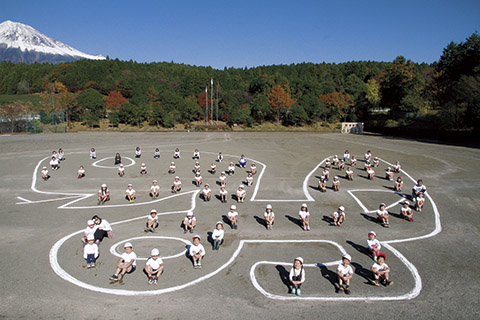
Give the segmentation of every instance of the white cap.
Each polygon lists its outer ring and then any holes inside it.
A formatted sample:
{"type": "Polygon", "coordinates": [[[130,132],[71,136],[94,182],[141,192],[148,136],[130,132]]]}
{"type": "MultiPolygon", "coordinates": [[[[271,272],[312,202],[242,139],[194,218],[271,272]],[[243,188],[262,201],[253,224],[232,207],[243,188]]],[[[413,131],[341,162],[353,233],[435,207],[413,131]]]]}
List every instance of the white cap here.
{"type": "Polygon", "coordinates": [[[93,220],[88,220],[87,223],[87,225],[91,225],[95,224],[93,220]]]}
{"type": "Polygon", "coordinates": [[[145,163],[140,164],[143,166],[145,166],[145,163]]]}
{"type": "Polygon", "coordinates": [[[240,187],[238,188],[244,188],[243,184],[238,186],[240,187]]]}
{"type": "Polygon", "coordinates": [[[157,180],[153,180],[152,183],[155,183],[153,182],[157,183],[158,181],[157,180]]]}
{"type": "Polygon", "coordinates": [[[157,213],[157,210],[156,209],[152,209],[150,213],[154,213],[152,212],[157,213]]]}
{"type": "Polygon", "coordinates": [[[333,178],[338,180],[338,176],[333,176],[335,177],[333,178]]]}
{"type": "Polygon", "coordinates": [[[102,187],[107,187],[107,185],[106,184],[102,184],[101,187],[104,188],[102,187]]]}
{"type": "Polygon", "coordinates": [[[131,242],[127,242],[124,244],[124,248],[131,247],[133,248],[133,246],[131,242]]]}
{"type": "Polygon", "coordinates": [[[87,237],[87,241],[92,240],[94,240],[94,235],[92,234],[88,234],[87,237]]]}
{"type": "Polygon", "coordinates": [[[376,233],[374,231],[370,231],[368,234],[368,235],[372,235],[376,236],[376,233]]]}
{"type": "Polygon", "coordinates": [[[160,253],[158,248],[155,248],[151,250],[151,256],[158,256],[160,253]]]}
{"type": "Polygon", "coordinates": [[[193,240],[196,238],[198,238],[200,241],[201,239],[200,235],[196,234],[198,235],[194,235],[196,236],[192,237],[192,241],[193,240]]]}
{"type": "Polygon", "coordinates": [[[300,261],[303,265],[304,261],[302,257],[297,257],[293,260],[297,260],[300,261]]]}
{"type": "Polygon", "coordinates": [[[174,162],[171,162],[171,164],[174,164],[174,162]]]}
{"type": "Polygon", "coordinates": [[[409,205],[409,201],[406,200],[402,203],[405,204],[409,205]]]}
{"type": "Polygon", "coordinates": [[[223,225],[223,222],[221,221],[217,221],[216,225],[220,224],[223,225]]]}
{"type": "Polygon", "coordinates": [[[345,254],[341,257],[344,259],[346,259],[350,261],[352,260],[350,255],[349,254],[345,254]]]}
{"type": "Polygon", "coordinates": [[[307,204],[306,203],[302,203],[301,207],[307,207],[307,204]]]}
{"type": "Polygon", "coordinates": [[[132,184],[128,184],[128,187],[134,186],[132,184]]]}
{"type": "Polygon", "coordinates": [[[123,167],[125,165],[121,164],[120,163],[120,167],[123,167]]]}
{"type": "Polygon", "coordinates": [[[48,167],[44,166],[43,165],[43,169],[46,169],[48,167]]]}
{"type": "Polygon", "coordinates": [[[338,209],[338,210],[342,211],[346,211],[345,210],[344,206],[340,206],[338,209]]]}
{"type": "Polygon", "coordinates": [[[179,176],[176,176],[175,179],[179,179],[179,176]]]}
{"type": "Polygon", "coordinates": [[[386,206],[386,204],[384,203],[380,203],[379,207],[380,206],[386,206]]]}
{"type": "Polygon", "coordinates": [[[200,175],[200,172],[196,172],[196,175],[200,175]]]}
{"type": "Polygon", "coordinates": [[[205,185],[206,186],[210,186],[207,182],[205,185]]]}
{"type": "Polygon", "coordinates": [[[272,209],[272,207],[269,203],[266,207],[266,209],[272,209]]]}
{"type": "Polygon", "coordinates": [[[193,216],[193,212],[192,211],[188,211],[187,214],[187,216],[193,216]]]}
{"type": "Polygon", "coordinates": [[[236,206],[235,205],[231,205],[230,209],[236,210],[236,206]]]}
{"type": "Polygon", "coordinates": [[[221,174],[225,174],[225,171],[222,171],[221,174]]]}

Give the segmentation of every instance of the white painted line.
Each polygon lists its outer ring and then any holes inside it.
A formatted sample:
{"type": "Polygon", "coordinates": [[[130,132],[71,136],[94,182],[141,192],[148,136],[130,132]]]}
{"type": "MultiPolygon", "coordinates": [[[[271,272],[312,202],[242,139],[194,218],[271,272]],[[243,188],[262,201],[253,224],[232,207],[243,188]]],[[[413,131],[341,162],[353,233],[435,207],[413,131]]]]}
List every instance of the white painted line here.
{"type": "MultiPolygon", "coordinates": [[[[147,236],[142,236],[125,239],[116,243],[110,247],[110,253],[115,256],[120,257],[121,257],[121,254],[116,250],[118,246],[128,241],[132,241],[140,239],[160,239],[175,240],[180,241],[187,245],[191,245],[191,242],[187,240],[180,238],[176,237],[160,236],[151,236],[145,235],[147,236]]],[[[165,260],[177,258],[181,256],[184,256],[186,252],[186,249],[184,249],[179,253],[174,255],[166,256],[159,256],[164,260],[165,260]]],[[[142,260],[146,261],[149,257],[138,257],[137,255],[137,260],[142,260]]]]}
{"type": "Polygon", "coordinates": [[[41,203],[58,201],[70,199],[75,198],[75,199],[79,197],[77,196],[71,196],[60,198],[51,199],[41,200],[28,200],[21,197],[17,196],[18,199],[25,201],[26,202],[19,202],[15,204],[32,204],[41,203]]]}
{"type": "Polygon", "coordinates": [[[21,197],[19,196],[17,196],[17,198],[25,202],[20,202],[15,204],[22,204],[31,203],[33,202],[29,200],[21,197]]]}
{"type": "MultiPolygon", "coordinates": [[[[100,168],[113,169],[118,169],[119,166],[118,165],[106,166],[98,165],[99,162],[102,162],[106,160],[113,159],[116,157],[107,157],[96,161],[91,164],[92,166],[100,168]]],[[[124,168],[129,167],[135,165],[135,160],[129,157],[122,157],[122,159],[128,159],[131,163],[127,165],[124,165],[124,168]]]]}

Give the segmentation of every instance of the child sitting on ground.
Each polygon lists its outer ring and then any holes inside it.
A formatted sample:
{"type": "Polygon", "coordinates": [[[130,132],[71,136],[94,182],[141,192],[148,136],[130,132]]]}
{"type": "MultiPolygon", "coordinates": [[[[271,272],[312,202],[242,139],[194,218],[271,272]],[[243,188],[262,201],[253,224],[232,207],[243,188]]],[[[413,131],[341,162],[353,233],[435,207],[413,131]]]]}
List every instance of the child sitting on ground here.
{"type": "Polygon", "coordinates": [[[195,235],[192,240],[193,240],[193,244],[191,245],[189,250],[189,254],[192,258],[193,266],[195,269],[202,268],[201,261],[206,253],[204,248],[202,244],[200,243],[201,239],[200,235],[195,235]]]}
{"type": "Polygon", "coordinates": [[[222,162],[224,159],[224,157],[220,151],[217,157],[217,162],[222,162]]]}
{"type": "Polygon", "coordinates": [[[98,246],[94,241],[94,235],[92,234],[88,234],[87,238],[87,242],[84,247],[84,252],[83,256],[87,263],[86,267],[89,268],[93,268],[95,267],[96,259],[98,258],[99,254],[98,246]]]}
{"type": "Polygon", "coordinates": [[[56,156],[52,156],[50,163],[51,169],[54,170],[58,170],[60,168],[58,158],[57,160],[56,156]]]}
{"type": "Polygon", "coordinates": [[[135,154],[135,158],[140,158],[142,153],[140,147],[136,147],[135,154]]]}
{"type": "Polygon", "coordinates": [[[207,183],[206,182],[204,189],[202,190],[202,194],[204,201],[208,202],[209,200],[210,202],[211,196],[211,192],[210,185],[207,183]]]}
{"type": "Polygon", "coordinates": [[[147,259],[146,264],[144,268],[144,270],[148,277],[148,283],[149,285],[154,284],[152,285],[157,285],[159,276],[163,273],[164,267],[163,261],[159,256],[159,249],[155,248],[151,250],[151,256],[147,259]]]}
{"type": "Polygon", "coordinates": [[[201,172],[196,172],[194,178],[194,182],[197,187],[201,187],[200,186],[202,183],[202,179],[203,179],[200,173],[201,172]]]}
{"type": "Polygon", "coordinates": [[[393,169],[395,173],[399,173],[401,169],[401,166],[399,161],[395,161],[397,162],[393,165],[393,169]]]}
{"type": "Polygon", "coordinates": [[[391,167],[387,167],[386,171],[385,172],[385,179],[388,179],[389,181],[393,181],[394,176],[394,172],[393,172],[391,167]]]}
{"type": "Polygon", "coordinates": [[[403,207],[401,209],[401,213],[400,211],[401,216],[402,216],[407,220],[411,222],[413,222],[413,212],[409,205],[409,203],[408,201],[404,201],[403,203],[403,207]]]}
{"type": "Polygon", "coordinates": [[[303,261],[304,262],[302,257],[298,257],[293,260],[295,261],[294,262],[292,268],[289,274],[290,285],[289,288],[289,293],[298,295],[299,297],[301,294],[301,287],[305,280],[305,273],[303,265],[303,261]]]}
{"type": "Polygon", "coordinates": [[[331,216],[333,219],[333,224],[340,227],[343,222],[344,222],[346,217],[345,212],[345,208],[342,206],[340,206],[331,216]]]}
{"type": "Polygon", "coordinates": [[[310,231],[309,218],[310,214],[309,213],[308,208],[306,203],[303,203],[299,212],[299,216],[302,227],[304,231],[310,231]]]}
{"type": "Polygon", "coordinates": [[[379,161],[378,157],[374,157],[372,166],[374,167],[378,167],[379,165],[379,161]]]}
{"type": "Polygon", "coordinates": [[[135,202],[136,196],[136,192],[133,188],[133,186],[132,184],[128,184],[127,188],[125,192],[125,199],[129,201],[131,204],[135,202]]]}
{"type": "Polygon", "coordinates": [[[106,184],[102,184],[100,189],[97,194],[98,198],[98,205],[103,204],[107,201],[111,200],[110,199],[110,192],[106,184]]]}
{"type": "Polygon", "coordinates": [[[353,154],[351,157],[351,163],[350,161],[351,166],[356,166],[357,162],[357,160],[355,156],[353,154]]]}
{"type": "Polygon", "coordinates": [[[342,257],[342,262],[338,265],[337,270],[338,283],[339,287],[339,291],[343,291],[348,295],[351,293],[350,288],[350,280],[352,279],[353,275],[353,270],[350,264],[351,262],[351,256],[345,253],[342,257]]]}
{"type": "Polygon", "coordinates": [[[332,187],[333,191],[339,191],[340,182],[338,176],[335,176],[332,183],[332,187]]]}
{"type": "Polygon", "coordinates": [[[184,233],[187,233],[188,231],[191,233],[193,233],[193,231],[196,226],[196,217],[194,217],[194,215],[192,211],[189,211],[183,221],[184,233]]]}
{"type": "Polygon", "coordinates": [[[122,280],[125,274],[129,274],[133,273],[136,269],[136,261],[137,257],[133,250],[133,246],[130,242],[126,242],[124,246],[125,251],[121,256],[117,263],[116,270],[114,274],[108,278],[113,281],[118,281],[122,280]]]}
{"type": "Polygon", "coordinates": [[[211,166],[210,173],[213,174],[217,173],[216,172],[216,165],[213,161],[211,164],[211,166]]]}
{"type": "Polygon", "coordinates": [[[398,176],[394,183],[394,191],[401,192],[402,192],[403,184],[404,184],[401,176],[398,176]]]}
{"type": "Polygon", "coordinates": [[[219,182],[220,186],[225,186],[226,184],[227,176],[226,178],[226,173],[223,171],[222,171],[220,176],[219,178],[219,182]]]}
{"type": "Polygon", "coordinates": [[[200,158],[200,153],[198,149],[195,149],[192,157],[193,160],[199,160],[200,158]]]}
{"type": "Polygon", "coordinates": [[[149,195],[153,198],[157,198],[159,196],[160,186],[159,188],[157,180],[153,180],[152,182],[152,186],[151,186],[149,195]]]}
{"type": "Polygon", "coordinates": [[[47,181],[50,177],[49,172],[46,166],[44,166],[41,172],[42,179],[45,181],[47,181]]]}
{"type": "Polygon", "coordinates": [[[253,182],[253,175],[250,173],[249,173],[246,178],[247,185],[248,187],[252,186],[253,182]]]}
{"type": "Polygon", "coordinates": [[[158,216],[157,211],[156,209],[152,209],[146,223],[146,227],[144,231],[147,232],[155,232],[156,228],[158,228],[158,216]]]}
{"type": "Polygon", "coordinates": [[[378,220],[381,224],[384,227],[388,228],[390,227],[389,222],[389,214],[387,210],[386,211],[386,206],[383,202],[379,205],[379,209],[376,211],[378,220]]]}
{"type": "Polygon", "coordinates": [[[91,148],[90,153],[90,159],[96,159],[96,152],[95,148],[91,148]]]}
{"type": "Polygon", "coordinates": [[[120,164],[119,168],[118,169],[118,175],[121,177],[123,177],[125,173],[125,169],[123,164],[120,164]]]}
{"type": "Polygon", "coordinates": [[[326,192],[326,184],[324,176],[321,176],[319,180],[318,188],[320,192],[326,192]]]}
{"type": "Polygon", "coordinates": [[[181,186],[182,184],[180,180],[179,176],[176,176],[171,189],[172,189],[172,193],[176,193],[181,191],[181,186]]]}
{"type": "Polygon", "coordinates": [[[257,171],[256,164],[252,162],[250,168],[250,173],[253,175],[255,175],[257,171]]]}
{"type": "Polygon", "coordinates": [[[353,179],[354,172],[353,171],[350,165],[348,168],[347,166],[346,174],[346,178],[350,181],[354,180],[353,179]]]}
{"type": "Polygon", "coordinates": [[[90,220],[87,221],[87,226],[84,231],[84,235],[81,239],[81,240],[85,245],[87,242],[88,237],[91,235],[94,237],[96,231],[98,227],[96,226],[94,221],[90,219],[90,220]]]}
{"type": "Polygon", "coordinates": [[[84,177],[85,177],[85,171],[84,166],[81,165],[78,171],[77,170],[78,179],[80,179],[84,177]]]}
{"type": "Polygon", "coordinates": [[[171,174],[175,174],[176,169],[175,162],[171,162],[168,173],[171,174]]]}
{"type": "Polygon", "coordinates": [[[422,209],[424,205],[425,202],[424,193],[419,193],[417,197],[415,199],[415,210],[418,212],[422,211],[422,209]]]}
{"type": "Polygon", "coordinates": [[[142,163],[141,166],[140,174],[143,175],[147,174],[147,170],[146,165],[145,163],[142,163]]]}
{"type": "Polygon", "coordinates": [[[224,236],[223,223],[222,221],[218,221],[216,224],[216,226],[212,233],[213,246],[213,250],[219,250],[219,246],[223,243],[224,236]]]}
{"type": "Polygon", "coordinates": [[[237,206],[233,205],[230,207],[230,211],[227,214],[227,218],[228,218],[232,229],[237,229],[238,212],[236,211],[236,207],[237,206]]]}
{"type": "Polygon", "coordinates": [[[338,155],[334,155],[333,160],[332,158],[332,162],[333,166],[337,166],[339,162],[339,160],[338,155]]]}
{"type": "Polygon", "coordinates": [[[177,159],[181,158],[180,153],[180,152],[179,148],[176,148],[174,152],[173,158],[176,159],[177,159]]]}
{"type": "Polygon", "coordinates": [[[366,245],[369,252],[372,256],[374,261],[377,261],[377,258],[380,253],[381,246],[380,242],[376,238],[376,234],[374,231],[370,231],[368,234],[368,238],[366,242],[366,245]]]}
{"type": "Polygon", "coordinates": [[[242,154],[240,159],[239,160],[239,165],[241,168],[245,168],[247,163],[247,161],[246,157],[242,154]]]}
{"type": "Polygon", "coordinates": [[[388,286],[393,285],[393,281],[390,281],[389,278],[390,270],[389,266],[385,263],[386,257],[385,253],[380,253],[378,256],[377,261],[372,265],[371,270],[374,275],[374,279],[375,280],[371,281],[375,286],[379,286],[381,281],[384,286],[388,286]]]}
{"type": "Polygon", "coordinates": [[[275,218],[275,215],[270,204],[269,203],[266,207],[266,212],[265,210],[264,217],[265,221],[267,230],[272,230],[275,218]]]}
{"type": "Polygon", "coordinates": [[[236,194],[237,202],[241,202],[243,203],[245,199],[246,195],[246,190],[245,192],[244,187],[242,183],[238,188],[236,192],[236,194]]]}
{"type": "Polygon", "coordinates": [[[160,157],[160,153],[159,148],[156,148],[154,152],[154,159],[159,159],[160,157]]]}
{"type": "Polygon", "coordinates": [[[220,201],[223,203],[227,203],[228,192],[225,187],[225,185],[222,185],[220,189],[220,201]]]}
{"type": "Polygon", "coordinates": [[[368,166],[366,170],[367,174],[369,180],[373,180],[375,176],[375,172],[373,168],[374,167],[368,166]]]}
{"type": "Polygon", "coordinates": [[[229,175],[233,175],[235,172],[235,166],[233,162],[230,162],[229,167],[228,165],[228,170],[227,170],[229,175]]]}
{"type": "Polygon", "coordinates": [[[199,173],[200,171],[201,166],[200,165],[198,161],[196,161],[193,168],[193,172],[195,173],[199,173]]]}

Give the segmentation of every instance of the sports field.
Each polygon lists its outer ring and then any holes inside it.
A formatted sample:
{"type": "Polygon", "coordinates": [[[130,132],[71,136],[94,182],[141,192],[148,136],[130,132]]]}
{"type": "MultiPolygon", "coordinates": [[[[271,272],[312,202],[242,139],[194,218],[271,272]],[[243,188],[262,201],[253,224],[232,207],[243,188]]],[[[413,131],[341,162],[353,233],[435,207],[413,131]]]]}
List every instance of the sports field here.
{"type": "Polygon", "coordinates": [[[149,319],[224,318],[320,319],[341,318],[394,318],[471,319],[479,317],[478,296],[480,281],[477,265],[480,259],[479,214],[480,170],[478,164],[480,151],[476,149],[376,136],[303,133],[80,133],[24,136],[0,136],[0,163],[1,235],[0,317],[13,318],[120,319],[138,317],[149,319]],[[114,236],[99,243],[100,255],[95,268],[86,269],[81,238],[87,222],[95,214],[112,223],[114,236]],[[369,283],[373,261],[365,250],[368,231],[375,231],[382,244],[394,285],[377,287],[369,283]],[[202,269],[194,269],[185,252],[194,234],[184,234],[180,224],[188,211],[193,211],[198,222],[195,233],[201,235],[206,251],[202,269]],[[325,194],[316,189],[326,158],[341,157],[346,149],[358,158],[353,181],[346,180],[344,171],[332,167],[325,194]],[[423,179],[428,190],[423,212],[414,212],[414,223],[401,218],[400,207],[417,179],[423,179]],[[137,270],[116,283],[109,280],[126,241],[130,241],[137,256],[137,270]],[[225,242],[217,252],[206,240],[219,220],[228,221],[226,216],[232,203],[236,205],[239,216],[237,231],[225,223],[225,242]],[[336,268],[343,253],[351,254],[354,271],[350,296],[336,289],[336,268]],[[289,294],[286,282],[293,260],[297,256],[304,257],[306,278],[301,296],[289,294]],[[149,285],[142,270],[152,248],[158,248],[166,269],[156,285],[149,285]],[[228,202],[223,204],[218,198],[218,177],[231,160],[236,164],[242,153],[248,158],[247,168],[236,167],[235,174],[227,177],[228,202]],[[199,148],[202,180],[213,188],[212,201],[204,202],[200,197],[200,188],[193,184],[193,152],[199,148]],[[40,169],[48,165],[52,151],[63,147],[66,159],[47,181],[41,180],[40,169]],[[403,194],[392,191],[393,182],[384,179],[385,169],[399,160],[404,183],[403,194]],[[252,161],[258,168],[243,204],[230,197],[245,180],[252,161]],[[362,158],[368,149],[381,160],[374,180],[367,180],[362,158]],[[309,206],[311,231],[303,231],[298,222],[298,212],[303,202],[309,206]],[[375,211],[383,201],[390,213],[390,228],[382,227],[375,219],[375,211]],[[151,208],[159,212],[159,226],[154,233],[143,231],[151,208]],[[272,205],[276,217],[273,231],[265,228],[263,217],[267,203],[272,205]],[[340,206],[345,206],[346,220],[340,227],[332,225],[330,215],[340,206]],[[97,192],[103,182],[109,186],[112,200],[97,206],[97,192]],[[180,148],[181,158],[176,160],[176,174],[167,173],[175,148],[180,148]],[[126,175],[119,178],[113,157],[120,152],[126,175]],[[132,205],[124,197],[129,182],[137,192],[137,199],[132,205]],[[153,178],[160,184],[160,196],[153,200],[148,194],[153,178]],[[170,190],[175,174],[181,178],[183,191],[173,194],[170,190]],[[224,162],[216,162],[217,172],[214,176],[207,171],[219,152],[225,156],[224,162]],[[334,175],[340,176],[340,191],[330,189],[334,175]],[[79,165],[85,166],[86,177],[77,179],[79,165]],[[148,174],[140,175],[140,163],[146,163],[148,174]],[[89,149],[96,148],[97,159],[89,159],[89,149]],[[134,158],[137,145],[142,149],[142,158],[134,158]],[[162,156],[155,160],[152,153],[158,147],[162,156]]]}

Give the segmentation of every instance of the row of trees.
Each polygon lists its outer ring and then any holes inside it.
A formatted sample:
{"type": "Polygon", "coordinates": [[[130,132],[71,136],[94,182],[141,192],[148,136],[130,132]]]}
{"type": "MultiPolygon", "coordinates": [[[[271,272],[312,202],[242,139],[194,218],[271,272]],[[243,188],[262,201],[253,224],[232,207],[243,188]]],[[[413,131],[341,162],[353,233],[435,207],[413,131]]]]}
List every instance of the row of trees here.
{"type": "Polygon", "coordinates": [[[367,120],[374,111],[387,111],[393,120],[411,119],[439,109],[443,126],[450,128],[478,128],[480,93],[480,37],[475,33],[463,43],[451,43],[445,49],[438,62],[429,65],[415,63],[400,56],[390,63],[365,61],[336,64],[318,64],[308,63],[250,68],[226,68],[222,70],[171,63],[156,63],[144,64],[117,60],[93,61],[83,60],[60,65],[0,63],[0,94],[42,94],[41,110],[48,113],[63,111],[67,122],[80,121],[90,126],[96,125],[100,119],[107,118],[114,124],[123,123],[139,126],[146,121],[151,125],[171,127],[178,123],[186,123],[205,119],[212,101],[205,95],[205,87],[213,77],[219,88],[218,100],[214,101],[219,106],[218,119],[228,122],[249,125],[257,124],[267,121],[297,126],[321,121],[326,122],[367,120]]]}

